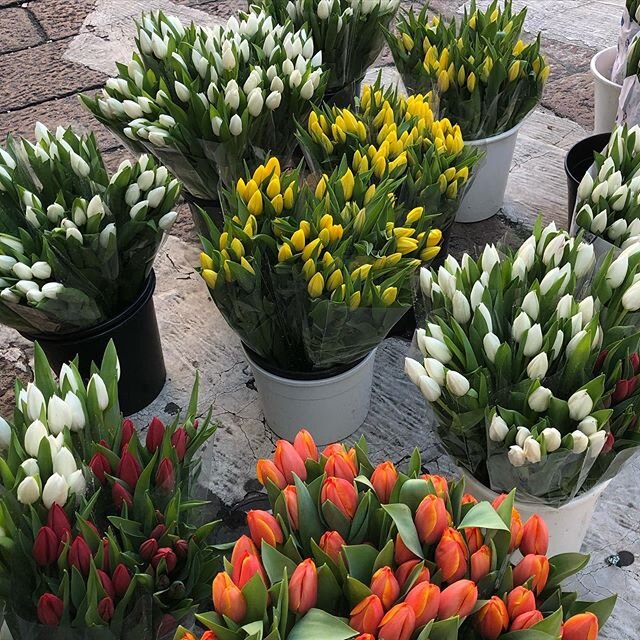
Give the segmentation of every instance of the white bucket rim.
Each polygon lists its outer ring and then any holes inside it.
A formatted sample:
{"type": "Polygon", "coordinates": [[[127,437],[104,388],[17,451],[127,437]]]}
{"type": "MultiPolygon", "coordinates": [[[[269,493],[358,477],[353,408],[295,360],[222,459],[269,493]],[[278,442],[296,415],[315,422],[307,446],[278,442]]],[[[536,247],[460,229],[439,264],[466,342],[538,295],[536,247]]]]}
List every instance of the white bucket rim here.
{"type": "Polygon", "coordinates": [[[267,371],[255,362],[243,346],[243,350],[252,368],[257,369],[261,375],[281,385],[286,386],[301,388],[319,387],[342,382],[368,366],[370,362],[375,356],[377,348],[373,349],[366,357],[355,366],[335,376],[310,380],[300,380],[282,377],[267,371]]]}
{"type": "Polygon", "coordinates": [[[601,57],[613,50],[617,51],[617,46],[614,46],[601,50],[592,57],[590,64],[590,68],[593,75],[597,80],[610,87],[618,90],[622,90],[622,85],[614,82],[609,78],[605,77],[597,68],[597,64],[601,57]]]}
{"type": "Polygon", "coordinates": [[[509,130],[497,135],[475,140],[468,140],[464,139],[465,146],[481,146],[491,144],[508,138],[516,134],[524,124],[534,110],[532,109],[521,121],[509,130]]]}

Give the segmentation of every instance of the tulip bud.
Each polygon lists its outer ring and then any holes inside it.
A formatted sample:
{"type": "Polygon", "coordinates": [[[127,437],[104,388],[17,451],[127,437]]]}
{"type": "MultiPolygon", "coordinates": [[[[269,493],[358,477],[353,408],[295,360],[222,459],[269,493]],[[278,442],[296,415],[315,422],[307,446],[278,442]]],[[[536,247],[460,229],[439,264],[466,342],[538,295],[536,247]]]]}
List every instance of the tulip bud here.
{"type": "Polygon", "coordinates": [[[561,635],[562,640],[597,640],[599,631],[599,625],[597,616],[591,612],[584,612],[573,616],[566,621],[562,626],[561,635]]]}
{"type": "Polygon", "coordinates": [[[562,436],[558,430],[554,428],[546,428],[542,431],[542,435],[544,439],[547,452],[553,452],[560,448],[561,444],[562,436]]]}
{"type": "Polygon", "coordinates": [[[295,449],[292,444],[284,440],[278,440],[274,456],[274,462],[276,466],[283,475],[289,484],[293,484],[294,480],[294,474],[302,481],[306,480],[307,474],[305,464],[303,460],[295,449]]]}
{"type": "Polygon", "coordinates": [[[469,615],[473,610],[478,599],[478,589],[474,582],[467,580],[459,580],[442,591],[440,595],[440,603],[438,613],[438,619],[443,620],[456,616],[463,618],[469,615]]]}
{"type": "Polygon", "coordinates": [[[535,463],[540,462],[541,458],[541,449],[540,445],[535,438],[530,436],[524,441],[523,450],[526,460],[531,463],[535,463]]]}
{"type": "Polygon", "coordinates": [[[141,465],[134,455],[127,450],[122,455],[117,470],[117,477],[126,483],[130,489],[134,489],[142,471],[141,465]]]}
{"type": "Polygon", "coordinates": [[[175,488],[175,475],[173,463],[169,458],[164,458],[158,466],[155,477],[155,485],[162,493],[169,493],[175,488]]]}
{"type": "Polygon", "coordinates": [[[115,591],[111,579],[107,573],[101,569],[97,569],[96,572],[105,593],[111,600],[115,599],[115,591]]]}
{"type": "Polygon", "coordinates": [[[470,562],[470,578],[476,583],[489,573],[491,569],[492,556],[490,547],[488,545],[484,545],[471,555],[470,562]]]}
{"type": "Polygon", "coordinates": [[[53,395],[49,400],[48,404],[47,419],[49,430],[53,435],[57,435],[62,432],[65,427],[70,427],[72,423],[72,413],[70,408],[61,397],[53,395]]]}
{"type": "MultiPolygon", "coordinates": [[[[401,587],[404,588],[410,576],[416,568],[421,563],[420,559],[414,558],[400,564],[394,574],[401,587]]],[[[428,568],[422,566],[412,585],[414,587],[421,583],[430,581],[430,573],[428,568]]]]}
{"type": "Polygon", "coordinates": [[[68,482],[69,476],[77,470],[76,460],[70,450],[63,446],[60,450],[53,455],[53,471],[64,477],[68,482]]]}
{"type": "Polygon", "coordinates": [[[57,473],[53,473],[48,479],[43,489],[42,496],[43,503],[47,509],[51,508],[53,504],[57,504],[62,507],[65,505],[68,497],[69,487],[67,482],[64,477],[57,473]]]}
{"type": "Polygon", "coordinates": [[[41,421],[36,419],[26,430],[24,440],[24,447],[27,453],[31,456],[37,458],[41,440],[47,437],[48,433],[47,429],[41,421]]]}
{"type": "Polygon", "coordinates": [[[250,510],[247,514],[247,521],[252,539],[256,546],[260,549],[263,539],[268,544],[274,548],[283,543],[284,537],[282,530],[276,518],[271,514],[265,511],[257,510],[250,510]]]}
{"type": "Polygon", "coordinates": [[[549,534],[547,526],[543,519],[538,514],[532,515],[524,526],[522,540],[519,547],[523,556],[531,554],[546,555],[548,549],[549,539],[549,534]]]}
{"type": "Polygon", "coordinates": [[[538,324],[534,324],[527,332],[524,348],[524,356],[530,357],[538,353],[541,349],[543,340],[541,326],[538,324]]]}
{"type": "Polygon", "coordinates": [[[309,459],[318,461],[318,450],[312,435],[307,430],[303,429],[297,433],[294,442],[294,448],[304,462],[309,459]]]}
{"type": "Polygon", "coordinates": [[[64,612],[64,602],[58,597],[51,593],[46,593],[39,598],[37,606],[37,616],[41,624],[54,627],[59,625],[64,612]]]}
{"type": "Polygon", "coordinates": [[[360,633],[368,634],[375,634],[384,616],[384,609],[382,603],[377,595],[373,594],[365,598],[352,609],[350,616],[349,626],[360,633]]]}
{"type": "Polygon", "coordinates": [[[435,562],[442,573],[442,578],[444,582],[454,582],[461,579],[466,573],[469,556],[469,551],[464,539],[458,530],[450,527],[445,530],[435,550],[435,562]]]}
{"type": "Polygon", "coordinates": [[[385,610],[389,610],[399,597],[400,593],[400,586],[391,568],[385,565],[373,574],[370,586],[372,593],[380,598],[385,610]]]}
{"type": "Polygon", "coordinates": [[[409,605],[414,611],[416,618],[416,627],[421,627],[437,617],[440,601],[440,590],[438,586],[427,582],[423,582],[413,586],[405,598],[405,603],[409,605]]]}
{"type": "Polygon", "coordinates": [[[343,547],[347,544],[346,543],[340,534],[335,531],[329,531],[324,533],[320,539],[319,545],[323,552],[332,559],[335,564],[339,565],[343,547]]]}
{"type": "Polygon", "coordinates": [[[481,258],[481,266],[483,271],[490,274],[494,266],[500,262],[500,258],[498,253],[494,245],[486,245],[483,251],[481,258]]]}
{"type": "Polygon", "coordinates": [[[496,413],[493,417],[490,423],[489,430],[489,437],[491,441],[498,442],[503,442],[509,432],[509,428],[505,421],[496,413]]]}
{"type": "Polygon", "coordinates": [[[40,496],[40,486],[34,477],[28,476],[18,485],[17,492],[17,498],[19,502],[26,505],[30,505],[36,502],[40,496]]]}
{"type": "Polygon", "coordinates": [[[421,377],[426,375],[426,371],[424,367],[417,361],[409,357],[405,357],[405,365],[404,369],[406,374],[413,383],[417,386],[419,386],[421,377]]]}
{"type": "Polygon", "coordinates": [[[29,383],[27,387],[27,416],[32,421],[38,421],[40,418],[42,413],[45,408],[45,400],[43,395],[39,388],[33,383],[29,383]]]}
{"type": "Polygon", "coordinates": [[[593,408],[593,402],[587,390],[581,389],[570,396],[568,400],[569,414],[572,420],[580,421],[589,415],[593,408]]]}
{"type": "Polygon", "coordinates": [[[410,640],[416,627],[416,616],[413,609],[407,602],[396,605],[386,613],[379,626],[378,635],[378,640],[410,640]]]}
{"type": "Polygon", "coordinates": [[[289,582],[289,610],[298,615],[303,615],[316,605],[318,592],[318,576],[316,566],[312,559],[306,559],[296,567],[289,582]]]}
{"type": "Polygon", "coordinates": [[[120,449],[121,453],[124,447],[129,443],[132,438],[135,431],[134,425],[131,419],[127,418],[122,422],[121,430],[120,449]]]}
{"type": "Polygon", "coordinates": [[[548,579],[550,566],[546,556],[540,555],[528,554],[513,568],[513,579],[515,585],[522,585],[531,578],[533,579],[531,590],[538,596],[544,589],[548,579]]]}
{"type": "Polygon", "coordinates": [[[454,318],[461,324],[466,324],[471,318],[471,308],[465,295],[460,291],[456,290],[453,296],[452,307],[454,318]]]}
{"type": "Polygon", "coordinates": [[[283,474],[275,465],[272,461],[265,459],[261,459],[257,461],[256,470],[257,480],[265,487],[268,479],[281,490],[287,486],[286,480],[283,474]]]}
{"type": "Polygon", "coordinates": [[[233,565],[232,580],[241,590],[257,573],[261,578],[265,586],[267,583],[266,575],[260,559],[257,554],[249,553],[245,553],[241,558],[236,557],[233,565]]]}
{"type": "Polygon", "coordinates": [[[183,461],[185,457],[188,445],[188,435],[185,428],[182,427],[175,430],[171,437],[171,443],[176,453],[179,462],[183,461]]]}
{"type": "Polygon", "coordinates": [[[602,451],[608,438],[608,434],[604,430],[600,430],[590,436],[589,437],[589,453],[592,458],[598,457],[602,451]]]}
{"type": "Polygon", "coordinates": [[[40,528],[34,542],[32,550],[32,555],[38,566],[43,567],[49,566],[57,560],[58,556],[59,539],[54,530],[47,526],[40,528]]]}
{"type": "Polygon", "coordinates": [[[68,559],[69,567],[74,567],[86,578],[89,574],[92,556],[90,548],[84,539],[79,536],[75,538],[70,547],[68,555],[68,559]]]}
{"type": "Polygon", "coordinates": [[[370,479],[378,498],[382,504],[388,504],[394,487],[398,479],[398,473],[393,463],[388,460],[378,465],[374,471],[370,479]]]}
{"type": "Polygon", "coordinates": [[[106,456],[100,452],[96,452],[89,462],[89,466],[93,473],[102,485],[104,484],[106,479],[106,474],[111,474],[112,472],[111,466],[106,456]]]}
{"type": "Polygon", "coordinates": [[[577,430],[572,433],[573,445],[573,452],[579,454],[584,452],[587,448],[589,444],[589,437],[581,431],[577,430]]]}
{"type": "Polygon", "coordinates": [[[71,419],[69,427],[72,432],[78,432],[84,429],[86,421],[83,405],[77,395],[73,391],[69,391],[65,397],[65,405],[69,408],[71,415],[71,419]]]}
{"type": "Polygon", "coordinates": [[[326,462],[324,470],[327,476],[341,478],[352,483],[358,474],[358,470],[356,465],[355,456],[350,456],[343,448],[330,455],[326,462]]]}
{"type": "Polygon", "coordinates": [[[578,189],[578,196],[579,200],[587,200],[591,195],[593,189],[594,183],[592,176],[587,172],[580,183],[578,189]]]}
{"type": "Polygon", "coordinates": [[[423,498],[416,512],[415,521],[416,528],[420,539],[422,543],[431,545],[439,541],[448,525],[448,513],[443,499],[433,494],[429,494],[423,498]]]}
{"type": "Polygon", "coordinates": [[[606,283],[613,289],[615,289],[621,285],[627,276],[628,268],[628,259],[626,255],[622,254],[615,260],[614,260],[608,269],[606,275],[606,283]]]}
{"type": "Polygon", "coordinates": [[[247,604],[244,596],[241,591],[232,581],[229,575],[224,572],[220,572],[214,579],[212,588],[214,609],[218,614],[229,618],[238,624],[242,622],[247,612],[247,604]]]}
{"type": "Polygon", "coordinates": [[[521,614],[512,619],[512,622],[509,628],[509,631],[515,631],[529,629],[544,619],[543,614],[537,610],[533,610],[521,614]]]}
{"type": "Polygon", "coordinates": [[[464,397],[469,391],[470,387],[470,383],[464,376],[457,372],[449,369],[446,374],[446,386],[448,391],[453,395],[457,397],[464,397]]]}
{"type": "Polygon", "coordinates": [[[146,448],[150,453],[154,454],[162,444],[165,432],[165,427],[161,420],[154,416],[149,426],[146,436],[146,448]]]}
{"type": "Polygon", "coordinates": [[[112,488],[112,499],[117,510],[121,512],[123,505],[126,505],[130,508],[133,504],[133,499],[130,493],[123,485],[118,482],[115,482],[112,488]]]}
{"type": "Polygon", "coordinates": [[[550,389],[540,386],[532,392],[528,399],[528,403],[530,408],[538,413],[543,413],[548,409],[552,393],[550,389]]]}
{"type": "Polygon", "coordinates": [[[640,309],[640,281],[631,285],[623,294],[621,302],[624,309],[628,311],[634,312],[640,309]]]}
{"type": "Polygon", "coordinates": [[[297,496],[297,491],[295,485],[288,485],[282,492],[285,503],[290,526],[291,526],[294,531],[299,529],[298,503],[297,496]]]}
{"type": "Polygon", "coordinates": [[[531,328],[531,324],[529,316],[522,310],[515,319],[512,326],[512,336],[515,341],[520,342],[527,331],[531,328]]]}
{"type": "Polygon", "coordinates": [[[427,354],[444,364],[449,363],[453,357],[449,349],[444,342],[441,341],[429,336],[425,336],[422,342],[422,344],[427,354]]]}
{"type": "Polygon", "coordinates": [[[473,621],[474,627],[483,640],[496,640],[502,633],[508,629],[509,623],[509,617],[506,606],[501,598],[497,596],[492,596],[479,610],[474,616],[473,621]]]}
{"type": "Polygon", "coordinates": [[[513,620],[522,614],[537,610],[536,609],[536,601],[535,594],[530,590],[522,586],[519,586],[510,591],[507,597],[507,607],[510,618],[513,620]]]}
{"type": "Polygon", "coordinates": [[[495,334],[490,332],[485,335],[483,339],[483,347],[485,351],[487,357],[490,362],[493,363],[495,362],[496,354],[501,344],[500,340],[495,334]]]}
{"type": "Polygon", "coordinates": [[[90,395],[93,389],[96,395],[98,406],[101,411],[105,411],[109,405],[109,398],[105,383],[98,373],[92,375],[86,390],[90,395]]]}
{"type": "Polygon", "coordinates": [[[129,571],[124,564],[118,564],[114,570],[112,576],[112,583],[116,597],[119,601],[126,594],[131,582],[131,577],[129,571]]]}
{"type": "Polygon", "coordinates": [[[172,549],[167,547],[159,548],[151,560],[152,567],[157,570],[161,562],[164,561],[167,573],[172,573],[177,565],[177,557],[172,549]]]}
{"type": "Polygon", "coordinates": [[[547,372],[549,364],[547,355],[545,352],[541,352],[531,360],[526,369],[528,377],[533,380],[536,379],[543,379],[547,372]]]}

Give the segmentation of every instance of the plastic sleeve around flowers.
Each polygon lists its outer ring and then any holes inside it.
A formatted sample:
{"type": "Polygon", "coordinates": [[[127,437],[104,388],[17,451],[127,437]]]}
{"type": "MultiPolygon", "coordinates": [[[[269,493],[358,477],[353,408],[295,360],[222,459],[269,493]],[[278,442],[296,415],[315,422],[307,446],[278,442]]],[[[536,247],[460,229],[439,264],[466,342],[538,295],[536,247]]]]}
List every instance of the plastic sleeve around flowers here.
{"type": "Polygon", "coordinates": [[[611,77],[611,81],[619,85],[623,84],[626,75],[627,57],[629,48],[632,42],[640,33],[640,25],[630,17],[629,11],[625,8],[622,19],[622,23],[617,45],[617,55],[613,65],[611,77]]]}
{"type": "Polygon", "coordinates": [[[625,78],[623,82],[618,105],[618,111],[616,121],[616,125],[627,125],[631,127],[640,123],[640,78],[635,74],[625,78]]]}

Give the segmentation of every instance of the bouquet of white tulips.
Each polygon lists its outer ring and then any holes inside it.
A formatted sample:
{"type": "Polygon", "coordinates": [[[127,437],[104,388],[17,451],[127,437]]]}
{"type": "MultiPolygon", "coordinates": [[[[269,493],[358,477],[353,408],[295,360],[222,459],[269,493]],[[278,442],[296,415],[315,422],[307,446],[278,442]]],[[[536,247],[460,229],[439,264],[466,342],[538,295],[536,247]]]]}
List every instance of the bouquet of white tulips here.
{"type": "Polygon", "coordinates": [[[422,360],[406,359],[406,372],[428,400],[438,418],[438,433],[444,446],[463,468],[499,493],[517,486],[520,495],[553,503],[565,501],[616,471],[640,442],[635,413],[640,407],[640,395],[636,391],[638,366],[638,313],[640,306],[640,244],[636,244],[614,259],[612,251],[598,263],[593,246],[550,225],[542,230],[540,223],[517,251],[500,254],[493,245],[487,245],[478,261],[465,254],[460,264],[450,256],[437,273],[421,269],[421,288],[429,307],[425,328],[417,331],[416,337],[422,360]]]}
{"type": "Polygon", "coordinates": [[[271,151],[289,159],[295,145],[295,120],[306,117],[314,101],[321,100],[327,79],[321,67],[322,54],[316,51],[312,37],[303,30],[297,31],[291,21],[278,25],[270,15],[256,10],[230,18],[226,24],[208,28],[191,24],[185,28],[177,18],[166,16],[160,12],[144,15],[138,27],[137,50],[128,64],[118,64],[118,76],[108,80],[105,87],[94,99],[84,96],[83,102],[101,122],[135,149],[145,149],[161,160],[183,183],[190,194],[199,198],[217,200],[219,178],[228,187],[243,170],[245,162],[254,169],[271,151]]]}
{"type": "Polygon", "coordinates": [[[626,5],[623,14],[621,28],[618,40],[618,49],[616,58],[612,69],[611,80],[617,84],[622,84],[628,75],[628,59],[630,55],[630,49],[636,42],[640,33],[640,0],[626,0],[626,5]]]}
{"type": "Polygon", "coordinates": [[[150,158],[142,155],[136,163],[123,162],[113,177],[108,175],[93,135],[78,135],[70,129],[59,128],[54,134],[38,123],[36,127],[36,143],[9,138],[4,149],[0,147],[0,321],[29,335],[63,333],[90,327],[109,319],[132,303],[141,292],[150,273],[160,244],[176,219],[174,208],[180,193],[180,184],[150,158]]]}
{"type": "Polygon", "coordinates": [[[312,35],[315,49],[322,52],[324,65],[329,71],[327,98],[346,106],[357,91],[368,69],[376,60],[383,48],[385,41],[383,29],[388,29],[397,11],[399,0],[257,0],[260,4],[273,13],[279,21],[292,20],[296,28],[307,28],[312,35]],[[344,100],[340,98],[342,91],[344,100]]]}
{"type": "Polygon", "coordinates": [[[635,126],[630,129],[625,126],[614,129],[609,144],[602,154],[595,153],[595,162],[581,182],[578,189],[574,228],[579,227],[619,247],[625,248],[640,241],[640,126],[635,126]]]}

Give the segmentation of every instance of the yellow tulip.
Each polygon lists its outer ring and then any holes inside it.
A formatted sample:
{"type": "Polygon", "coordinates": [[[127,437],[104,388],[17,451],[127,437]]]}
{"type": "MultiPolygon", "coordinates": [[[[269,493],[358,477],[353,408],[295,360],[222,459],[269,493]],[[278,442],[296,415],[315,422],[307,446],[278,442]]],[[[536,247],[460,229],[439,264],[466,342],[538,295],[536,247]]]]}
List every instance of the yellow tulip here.
{"type": "Polygon", "coordinates": [[[252,215],[250,215],[243,229],[244,232],[249,236],[254,236],[257,232],[257,222],[256,218],[252,215]]]}
{"type": "Polygon", "coordinates": [[[262,195],[260,191],[256,191],[251,197],[247,205],[247,209],[251,215],[258,216],[263,213],[263,200],[262,195]]]}
{"type": "Polygon", "coordinates": [[[323,246],[326,246],[325,247],[330,244],[331,240],[331,236],[330,232],[328,228],[324,228],[319,231],[318,237],[320,240],[323,246]]]}
{"type": "Polygon", "coordinates": [[[355,217],[354,222],[354,231],[359,232],[363,229],[366,219],[366,210],[362,208],[355,217]]]}
{"type": "Polygon", "coordinates": [[[368,275],[372,268],[372,264],[364,264],[354,270],[351,274],[351,279],[354,280],[359,277],[363,280],[367,278],[368,275]]]}
{"type": "Polygon", "coordinates": [[[264,165],[259,165],[256,170],[255,170],[253,175],[253,179],[258,186],[260,186],[266,176],[265,175],[265,169],[264,165]]]}
{"type": "Polygon", "coordinates": [[[458,72],[457,77],[457,82],[458,86],[463,87],[465,86],[466,77],[466,73],[464,67],[461,66],[458,72]]]}
{"type": "Polygon", "coordinates": [[[333,257],[329,251],[326,251],[323,256],[322,259],[322,263],[324,267],[328,267],[332,265],[334,261],[333,257]]]}
{"type": "Polygon", "coordinates": [[[381,298],[383,302],[386,306],[390,306],[396,301],[398,293],[398,289],[395,287],[389,287],[382,293],[381,298]]]}
{"type": "Polygon", "coordinates": [[[245,250],[243,244],[238,238],[234,238],[231,243],[231,250],[239,260],[241,258],[245,255],[245,250]]]}
{"type": "Polygon", "coordinates": [[[316,273],[311,279],[308,284],[307,290],[311,298],[318,298],[322,294],[324,287],[324,279],[321,273],[316,273]]]}
{"type": "Polygon", "coordinates": [[[303,250],[306,243],[305,235],[303,229],[299,229],[295,231],[291,237],[291,242],[295,248],[296,252],[300,252],[303,250]]]}
{"type": "Polygon", "coordinates": [[[331,240],[332,242],[336,242],[340,240],[342,238],[343,234],[343,228],[341,224],[337,224],[339,225],[334,225],[330,228],[331,240]]]}
{"type": "Polygon", "coordinates": [[[361,299],[361,293],[360,291],[356,291],[350,296],[349,303],[349,307],[352,311],[353,310],[357,309],[360,305],[361,299]]]}
{"type": "Polygon", "coordinates": [[[367,135],[367,131],[365,126],[363,122],[359,120],[357,127],[357,134],[360,141],[363,142],[366,140],[367,135]]]}
{"type": "Polygon", "coordinates": [[[418,242],[416,239],[408,237],[400,237],[397,242],[397,249],[402,255],[406,255],[418,249],[418,242]]]}
{"type": "Polygon", "coordinates": [[[308,281],[313,277],[316,272],[316,267],[315,263],[313,259],[308,259],[304,264],[302,268],[302,272],[304,277],[308,281]]]}
{"type": "Polygon", "coordinates": [[[550,72],[550,68],[549,66],[545,66],[538,75],[538,80],[543,83],[548,79],[550,72]]]}
{"type": "Polygon", "coordinates": [[[429,233],[426,245],[428,247],[432,247],[437,246],[441,242],[442,238],[442,233],[440,229],[432,229],[429,233]]]}
{"type": "Polygon", "coordinates": [[[245,202],[249,202],[253,196],[258,190],[258,185],[255,180],[251,179],[247,184],[244,191],[244,198],[245,202]]]}
{"type": "Polygon", "coordinates": [[[515,56],[519,56],[525,48],[526,47],[525,43],[521,40],[519,40],[513,48],[513,53],[515,56]]]}
{"type": "Polygon", "coordinates": [[[278,262],[284,262],[290,259],[293,255],[290,246],[286,243],[280,246],[278,253],[278,262]]]}
{"type": "Polygon", "coordinates": [[[345,298],[346,292],[346,285],[343,284],[335,290],[333,292],[331,295],[331,300],[335,302],[343,302],[345,298]]]}
{"type": "Polygon", "coordinates": [[[336,124],[331,124],[331,130],[334,140],[343,144],[346,140],[346,132],[336,124]]]}
{"type": "Polygon", "coordinates": [[[508,78],[510,82],[514,81],[519,77],[521,65],[520,60],[515,60],[510,66],[508,72],[508,78]]]}
{"type": "Polygon", "coordinates": [[[294,204],[294,194],[293,190],[291,186],[290,186],[285,190],[283,198],[284,206],[287,209],[291,209],[294,204]]]}
{"type": "Polygon", "coordinates": [[[444,175],[447,181],[449,182],[454,179],[456,174],[456,170],[455,167],[450,167],[444,171],[444,175]]]}
{"type": "Polygon", "coordinates": [[[370,104],[371,100],[371,85],[364,85],[360,102],[360,105],[363,110],[367,110],[370,104]]]}
{"type": "Polygon", "coordinates": [[[284,205],[284,199],[282,194],[278,194],[271,200],[271,204],[275,212],[278,216],[283,211],[284,205]]]}
{"type": "Polygon", "coordinates": [[[238,195],[239,195],[242,200],[246,202],[245,197],[246,184],[244,180],[241,178],[237,180],[236,191],[238,195]]]}
{"type": "Polygon", "coordinates": [[[493,68],[494,64],[493,60],[491,56],[487,56],[483,65],[483,72],[486,77],[488,77],[491,72],[493,68]]]}
{"type": "Polygon", "coordinates": [[[274,175],[268,184],[266,192],[270,200],[280,193],[280,182],[278,177],[274,175]]]}
{"type": "Polygon", "coordinates": [[[438,62],[439,64],[440,69],[447,69],[449,65],[449,50],[446,46],[441,53],[440,57],[438,62]]]}
{"type": "Polygon", "coordinates": [[[446,192],[446,196],[450,199],[454,199],[457,197],[458,193],[458,185],[457,181],[455,181],[450,183],[448,187],[446,192]]]}
{"type": "Polygon", "coordinates": [[[476,76],[474,72],[471,72],[468,77],[466,85],[469,92],[473,93],[475,91],[476,85],[476,76]]]}
{"type": "Polygon", "coordinates": [[[425,36],[423,42],[423,53],[426,54],[429,49],[431,45],[430,41],[428,37],[429,36],[425,36]]]}
{"type": "Polygon", "coordinates": [[[468,19],[468,24],[471,29],[475,30],[477,25],[477,12],[476,12],[468,19]]]}
{"type": "Polygon", "coordinates": [[[372,268],[374,271],[384,269],[387,264],[387,256],[383,256],[377,259],[374,261],[372,268]]]}
{"type": "Polygon", "coordinates": [[[437,182],[441,193],[444,194],[446,191],[448,187],[448,182],[445,177],[442,173],[439,177],[437,182]]]}
{"type": "Polygon", "coordinates": [[[465,166],[458,170],[456,174],[456,178],[461,180],[464,184],[468,179],[469,173],[469,167],[465,166]]]}
{"type": "Polygon", "coordinates": [[[231,257],[227,249],[223,249],[221,252],[221,256],[222,255],[224,260],[227,261],[231,260],[231,257]]]}
{"type": "Polygon", "coordinates": [[[405,49],[405,50],[409,52],[413,50],[415,44],[412,38],[407,33],[403,33],[402,36],[402,43],[405,49]]]}
{"type": "Polygon", "coordinates": [[[322,249],[321,239],[317,238],[312,241],[306,245],[302,252],[302,259],[305,261],[309,259],[313,254],[317,248],[322,249]]]}
{"type": "Polygon", "coordinates": [[[405,168],[407,164],[407,159],[406,152],[401,153],[396,159],[389,163],[389,171],[392,172],[396,171],[396,169],[401,170],[405,168]]]}
{"type": "Polygon", "coordinates": [[[330,227],[333,223],[333,218],[331,214],[324,214],[320,220],[320,224],[319,225],[321,229],[326,229],[330,227]]]}
{"type": "Polygon", "coordinates": [[[299,227],[303,232],[306,240],[310,237],[311,230],[311,226],[309,222],[305,220],[302,220],[299,225],[299,227]]]}
{"type": "Polygon", "coordinates": [[[492,13],[490,17],[490,22],[496,22],[500,15],[500,12],[498,8],[496,8],[492,13]]]}
{"type": "Polygon", "coordinates": [[[204,269],[202,272],[202,276],[209,288],[214,289],[216,284],[218,274],[214,271],[210,269],[204,269]]]}
{"type": "Polygon", "coordinates": [[[279,161],[277,157],[271,157],[267,162],[265,166],[265,172],[267,176],[281,176],[281,167],[279,161]]]}
{"type": "Polygon", "coordinates": [[[327,290],[331,292],[340,287],[343,283],[343,275],[341,270],[337,269],[328,277],[327,283],[327,290]]]}
{"type": "Polygon", "coordinates": [[[429,247],[423,250],[420,254],[420,260],[424,263],[429,262],[439,254],[441,248],[439,245],[434,247],[429,247]]]}
{"type": "Polygon", "coordinates": [[[402,258],[402,254],[398,252],[386,256],[386,266],[395,266],[402,258]]]}
{"type": "Polygon", "coordinates": [[[226,249],[228,245],[228,232],[224,232],[220,234],[219,243],[219,249],[222,251],[226,249]]]}
{"type": "Polygon", "coordinates": [[[414,228],[400,227],[394,227],[393,232],[394,236],[398,238],[404,238],[411,237],[415,234],[416,230],[414,228]]]}
{"type": "Polygon", "coordinates": [[[376,186],[372,183],[368,188],[364,195],[363,202],[365,206],[369,203],[374,196],[376,191],[376,186]]]}
{"type": "Polygon", "coordinates": [[[378,155],[373,163],[372,161],[372,166],[374,173],[377,178],[382,178],[386,171],[386,163],[385,159],[382,155],[378,155]]]}
{"type": "Polygon", "coordinates": [[[223,263],[223,268],[226,282],[232,282],[233,280],[233,276],[229,266],[230,262],[228,260],[223,263]]]}
{"type": "Polygon", "coordinates": [[[340,183],[341,183],[345,200],[350,200],[353,195],[355,184],[354,176],[349,168],[346,173],[340,178],[340,183]]]}
{"type": "Polygon", "coordinates": [[[407,214],[406,219],[406,224],[414,224],[420,220],[424,214],[424,207],[415,207],[407,214]]]}
{"type": "Polygon", "coordinates": [[[241,266],[248,272],[253,275],[255,275],[255,271],[245,257],[241,257],[240,262],[241,266]]]}
{"type": "Polygon", "coordinates": [[[213,270],[214,266],[213,259],[207,254],[204,252],[200,252],[200,262],[202,270],[213,270]]]}
{"type": "Polygon", "coordinates": [[[445,93],[448,91],[450,83],[449,76],[446,70],[441,70],[438,75],[437,85],[440,92],[445,93]]]}

